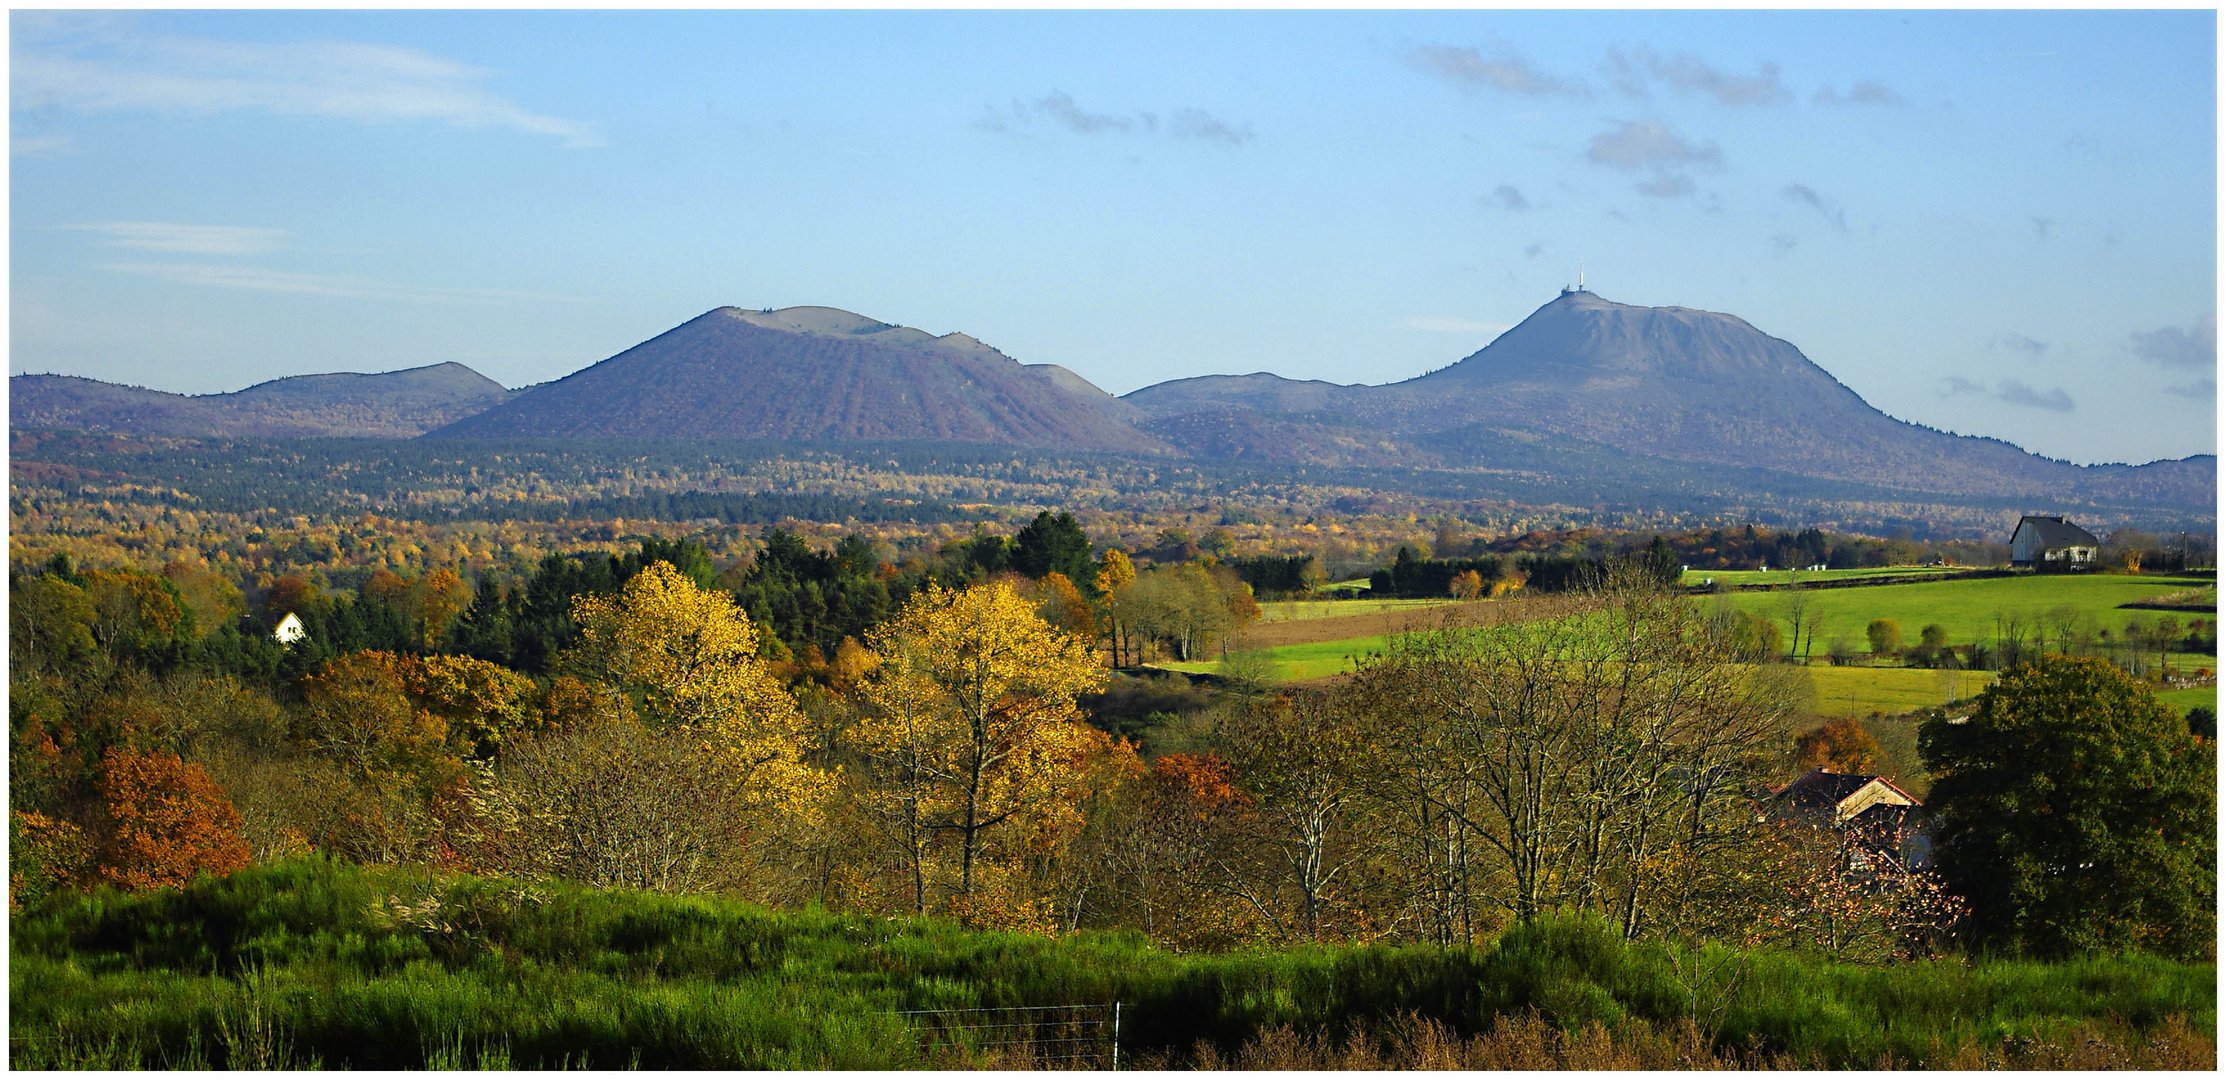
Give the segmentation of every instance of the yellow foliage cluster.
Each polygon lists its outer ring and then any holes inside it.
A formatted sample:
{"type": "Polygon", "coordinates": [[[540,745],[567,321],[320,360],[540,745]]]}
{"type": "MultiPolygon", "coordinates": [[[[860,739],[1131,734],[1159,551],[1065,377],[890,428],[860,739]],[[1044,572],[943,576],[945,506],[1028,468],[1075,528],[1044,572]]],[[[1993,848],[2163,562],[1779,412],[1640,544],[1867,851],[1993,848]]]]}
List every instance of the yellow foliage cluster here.
{"type": "Polygon", "coordinates": [[[630,580],[617,597],[587,595],[576,599],[572,613],[581,626],[582,642],[566,657],[567,668],[614,693],[613,714],[634,710],[649,726],[689,731],[744,773],[753,802],[787,805],[805,803],[823,787],[823,776],[802,761],[806,721],[792,698],[759,657],[759,634],[728,593],[699,587],[668,562],[658,561],[630,580]]]}

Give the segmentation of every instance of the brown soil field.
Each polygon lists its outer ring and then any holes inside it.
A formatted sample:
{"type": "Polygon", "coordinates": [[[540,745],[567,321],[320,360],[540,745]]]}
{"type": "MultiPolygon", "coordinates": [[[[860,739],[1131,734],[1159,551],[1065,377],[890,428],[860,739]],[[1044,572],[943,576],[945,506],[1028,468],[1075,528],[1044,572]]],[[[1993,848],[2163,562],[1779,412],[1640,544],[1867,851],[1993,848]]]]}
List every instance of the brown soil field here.
{"type": "Polygon", "coordinates": [[[1245,629],[1242,640],[1247,648],[1268,648],[1378,636],[1408,630],[1437,628],[1450,625],[1467,625],[1481,620],[1489,602],[1454,604],[1417,610],[1399,610],[1311,619],[1255,623],[1245,629]]]}

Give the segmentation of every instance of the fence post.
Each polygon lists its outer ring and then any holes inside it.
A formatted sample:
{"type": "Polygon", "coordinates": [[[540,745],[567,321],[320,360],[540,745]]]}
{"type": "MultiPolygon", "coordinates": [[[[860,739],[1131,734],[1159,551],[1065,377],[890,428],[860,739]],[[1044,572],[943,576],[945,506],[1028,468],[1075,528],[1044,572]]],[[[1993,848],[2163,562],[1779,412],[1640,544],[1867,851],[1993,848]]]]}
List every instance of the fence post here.
{"type": "Polygon", "coordinates": [[[1121,1001],[1115,1000],[1113,1010],[1111,1071],[1118,1071],[1120,1066],[1119,1045],[1121,1006],[1121,1001]]]}

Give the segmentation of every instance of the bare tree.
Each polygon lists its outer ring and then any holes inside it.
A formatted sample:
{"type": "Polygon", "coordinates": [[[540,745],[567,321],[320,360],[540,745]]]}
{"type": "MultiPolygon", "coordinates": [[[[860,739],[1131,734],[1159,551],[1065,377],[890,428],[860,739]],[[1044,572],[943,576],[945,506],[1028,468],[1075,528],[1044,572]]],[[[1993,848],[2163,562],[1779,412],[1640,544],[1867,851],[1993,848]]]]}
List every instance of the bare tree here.
{"type": "Polygon", "coordinates": [[[1370,675],[1388,707],[1405,711],[1409,730],[1433,732],[1467,769],[1459,778],[1470,799],[1439,798],[1436,811],[1454,820],[1494,864],[1481,883],[1490,901],[1521,922],[1554,910],[1584,908],[1610,915],[1631,935],[1654,923],[1688,922],[1710,898],[1714,879],[1749,833],[1744,801],[1794,695],[1770,669],[1740,663],[1733,644],[1681,598],[1619,573],[1599,592],[1542,604],[1508,605],[1509,618],[1471,631],[1440,630],[1403,636],[1370,675]]]}

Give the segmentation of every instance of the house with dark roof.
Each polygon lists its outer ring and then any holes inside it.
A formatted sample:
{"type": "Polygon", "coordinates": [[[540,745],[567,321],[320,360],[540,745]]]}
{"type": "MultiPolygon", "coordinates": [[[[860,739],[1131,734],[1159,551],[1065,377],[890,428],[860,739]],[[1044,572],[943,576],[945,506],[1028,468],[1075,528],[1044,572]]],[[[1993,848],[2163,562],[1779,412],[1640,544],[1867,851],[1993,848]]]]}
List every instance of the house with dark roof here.
{"type": "Polygon", "coordinates": [[[2013,531],[2010,542],[2012,567],[2040,570],[2082,570],[2091,567],[2098,560],[2100,543],[2092,534],[2058,516],[2023,515],[2013,531]]]}
{"type": "Polygon", "coordinates": [[[1820,767],[1772,791],[1764,801],[1765,809],[1780,823],[1839,831],[1849,842],[1851,870],[1862,871],[1889,869],[1922,870],[1931,866],[1932,855],[1928,821],[1921,802],[1884,777],[1836,773],[1820,767]]]}

